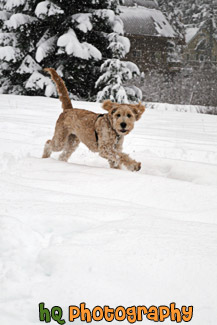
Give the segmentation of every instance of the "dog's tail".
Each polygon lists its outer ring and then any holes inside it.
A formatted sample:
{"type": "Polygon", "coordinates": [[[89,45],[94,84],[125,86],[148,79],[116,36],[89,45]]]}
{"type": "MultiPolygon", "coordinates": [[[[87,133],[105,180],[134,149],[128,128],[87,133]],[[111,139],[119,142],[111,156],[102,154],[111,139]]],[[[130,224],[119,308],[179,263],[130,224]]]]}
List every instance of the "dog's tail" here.
{"type": "Polygon", "coordinates": [[[50,74],[53,81],[55,82],[59,96],[59,98],[62,103],[63,112],[69,109],[73,109],[73,107],[71,101],[69,97],[68,91],[63,80],[62,79],[53,68],[45,68],[44,71],[46,71],[50,74]]]}

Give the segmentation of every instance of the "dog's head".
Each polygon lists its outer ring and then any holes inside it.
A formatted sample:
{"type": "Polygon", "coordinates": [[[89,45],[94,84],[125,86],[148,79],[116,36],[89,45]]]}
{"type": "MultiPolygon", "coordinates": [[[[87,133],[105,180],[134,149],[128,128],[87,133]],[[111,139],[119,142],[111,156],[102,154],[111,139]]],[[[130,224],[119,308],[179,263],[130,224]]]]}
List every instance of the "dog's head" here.
{"type": "Polygon", "coordinates": [[[104,109],[108,111],[108,115],[113,128],[114,128],[119,135],[127,135],[134,127],[134,123],[140,119],[145,110],[145,106],[144,106],[140,103],[136,105],[130,104],[122,104],[114,103],[109,100],[105,100],[102,105],[103,109],[104,109]]]}

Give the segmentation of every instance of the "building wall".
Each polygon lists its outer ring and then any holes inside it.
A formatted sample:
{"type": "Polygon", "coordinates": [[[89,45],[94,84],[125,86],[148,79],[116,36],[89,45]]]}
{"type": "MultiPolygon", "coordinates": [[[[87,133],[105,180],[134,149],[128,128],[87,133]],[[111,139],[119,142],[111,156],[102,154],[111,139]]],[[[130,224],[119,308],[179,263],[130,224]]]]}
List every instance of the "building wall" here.
{"type": "Polygon", "coordinates": [[[167,38],[157,37],[142,36],[134,35],[128,35],[126,36],[130,39],[131,45],[131,50],[125,58],[126,61],[131,61],[135,63],[139,67],[141,72],[146,71],[152,69],[165,69],[168,67],[167,58],[167,38]]]}
{"type": "MultiPolygon", "coordinates": [[[[210,38],[210,37],[209,33],[207,29],[203,29],[198,32],[198,33],[188,44],[184,49],[183,56],[184,61],[187,62],[194,64],[198,64],[199,63],[207,60],[209,56],[209,46],[207,45],[204,49],[197,48],[197,44],[204,39],[205,39],[208,45],[209,44],[210,38]]],[[[217,65],[217,43],[215,39],[213,39],[212,58],[212,62],[216,63],[217,65]]]]}

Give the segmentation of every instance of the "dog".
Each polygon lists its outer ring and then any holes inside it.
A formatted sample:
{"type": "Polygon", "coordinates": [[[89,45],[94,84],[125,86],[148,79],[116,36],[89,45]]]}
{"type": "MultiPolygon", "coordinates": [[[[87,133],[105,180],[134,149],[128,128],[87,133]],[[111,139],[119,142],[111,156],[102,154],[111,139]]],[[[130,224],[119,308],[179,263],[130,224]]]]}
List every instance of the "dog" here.
{"type": "Polygon", "coordinates": [[[140,103],[136,105],[130,104],[120,104],[107,100],[103,102],[102,107],[109,113],[103,114],[97,114],[88,110],[73,108],[65,83],[53,68],[43,69],[50,74],[52,80],[55,82],[59,96],[59,98],[62,103],[63,113],[61,113],[56,123],[55,132],[52,140],[48,140],[45,145],[42,158],[49,158],[52,152],[62,152],[59,157],[59,160],[67,161],[71,155],[77,148],[80,142],[84,143],[92,152],[98,152],[101,157],[107,159],[111,168],[120,169],[123,164],[129,171],[139,171],[141,168],[141,163],[132,159],[126,154],[122,152],[122,147],[125,136],[131,132],[134,127],[134,123],[140,119],[145,110],[145,106],[140,103]]]}

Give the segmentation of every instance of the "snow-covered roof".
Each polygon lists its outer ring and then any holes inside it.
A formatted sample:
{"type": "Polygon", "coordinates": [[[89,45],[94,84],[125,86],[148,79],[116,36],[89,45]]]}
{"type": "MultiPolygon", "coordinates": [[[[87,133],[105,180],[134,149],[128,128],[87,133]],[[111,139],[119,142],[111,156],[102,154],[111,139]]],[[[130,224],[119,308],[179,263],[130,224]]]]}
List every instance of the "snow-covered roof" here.
{"type": "Polygon", "coordinates": [[[174,38],[177,36],[171,25],[170,25],[165,16],[160,10],[147,8],[139,6],[137,7],[130,7],[120,6],[121,12],[120,16],[124,24],[124,30],[126,34],[140,35],[155,36],[161,37],[174,38]]]}
{"type": "Polygon", "coordinates": [[[145,8],[157,9],[158,7],[157,3],[155,1],[147,0],[125,0],[124,2],[124,6],[140,6],[147,7],[145,8]]]}
{"type": "Polygon", "coordinates": [[[198,27],[190,27],[186,29],[186,34],[185,39],[186,37],[186,43],[188,43],[194,38],[197,33],[198,33],[199,29],[198,27]]]}

